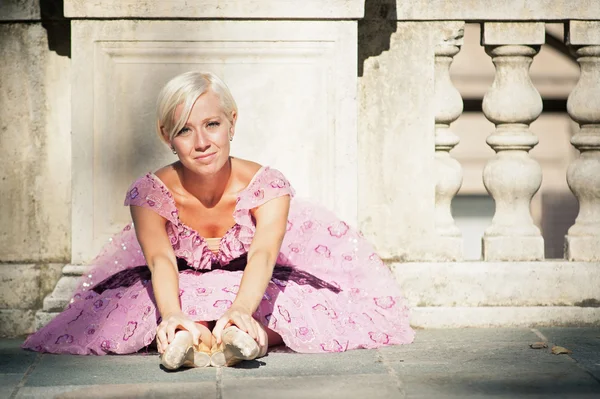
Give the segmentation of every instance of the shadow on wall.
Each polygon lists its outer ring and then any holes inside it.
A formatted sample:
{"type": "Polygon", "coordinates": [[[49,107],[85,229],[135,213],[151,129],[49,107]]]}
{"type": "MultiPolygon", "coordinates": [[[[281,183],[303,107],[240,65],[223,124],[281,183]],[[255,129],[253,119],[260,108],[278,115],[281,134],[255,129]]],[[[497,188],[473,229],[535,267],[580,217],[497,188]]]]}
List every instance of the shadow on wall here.
{"type": "Polygon", "coordinates": [[[544,239],[545,249],[545,257],[548,259],[562,259],[564,256],[564,248],[565,236],[570,228],[575,222],[579,209],[579,205],[577,200],[571,192],[546,192],[542,194],[542,215],[541,228],[544,239]]]}
{"type": "Polygon", "coordinates": [[[64,0],[39,0],[41,15],[41,21],[42,25],[47,31],[49,50],[57,53],[57,55],[71,57],[71,30],[70,21],[64,17],[64,0]]]}
{"type": "Polygon", "coordinates": [[[390,48],[390,36],[397,30],[397,20],[396,0],[365,0],[365,14],[364,19],[358,21],[358,77],[363,76],[363,66],[365,61],[370,57],[379,55],[390,48]]]}

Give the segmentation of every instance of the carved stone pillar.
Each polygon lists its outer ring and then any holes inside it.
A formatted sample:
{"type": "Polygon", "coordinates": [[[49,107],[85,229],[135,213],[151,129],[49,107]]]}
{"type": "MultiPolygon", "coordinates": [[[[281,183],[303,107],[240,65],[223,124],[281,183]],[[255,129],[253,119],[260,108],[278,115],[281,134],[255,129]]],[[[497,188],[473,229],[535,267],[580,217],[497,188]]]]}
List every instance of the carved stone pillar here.
{"type": "Polygon", "coordinates": [[[436,174],[435,211],[435,227],[440,247],[438,255],[449,261],[462,259],[463,255],[461,233],[454,221],[451,211],[451,203],[462,183],[462,168],[458,161],[451,156],[450,152],[459,142],[459,137],[451,131],[450,126],[461,114],[463,110],[463,102],[460,94],[451,81],[449,71],[454,56],[460,51],[460,47],[463,43],[464,31],[464,22],[450,22],[443,31],[443,40],[435,49],[435,81],[434,85],[435,115],[435,158],[436,174]]]}
{"type": "Polygon", "coordinates": [[[572,145],[580,151],[580,156],[569,167],[567,173],[567,181],[569,186],[579,202],[579,213],[575,223],[568,231],[565,244],[566,251],[565,256],[568,260],[577,261],[600,261],[600,21],[571,21],[567,29],[567,43],[571,45],[581,69],[581,73],[578,83],[568,98],[567,110],[572,119],[580,125],[580,130],[571,139],[572,145]]]}
{"type": "Polygon", "coordinates": [[[496,129],[486,140],[498,155],[487,163],[483,172],[483,180],[486,188],[495,201],[496,208],[492,224],[486,229],[483,239],[483,256],[486,261],[517,261],[540,260],[544,258],[544,246],[540,231],[534,224],[530,211],[530,201],[541,185],[542,175],[541,166],[530,157],[528,152],[538,143],[538,138],[530,132],[529,126],[542,112],[542,103],[540,95],[531,82],[528,70],[545,37],[544,23],[483,23],[482,41],[496,68],[495,80],[483,99],[483,111],[487,119],[496,124],[496,129]]]}

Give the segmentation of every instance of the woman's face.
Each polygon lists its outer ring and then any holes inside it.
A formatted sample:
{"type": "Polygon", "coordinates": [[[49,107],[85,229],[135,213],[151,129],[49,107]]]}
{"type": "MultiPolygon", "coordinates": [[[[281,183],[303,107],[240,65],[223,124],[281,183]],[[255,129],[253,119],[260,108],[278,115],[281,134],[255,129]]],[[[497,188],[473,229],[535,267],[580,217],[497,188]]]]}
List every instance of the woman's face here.
{"type": "MultiPolygon", "coordinates": [[[[230,150],[230,139],[234,133],[236,114],[230,116],[234,123],[231,123],[223,111],[219,97],[213,91],[209,90],[197,99],[192,108],[189,117],[184,126],[171,141],[172,145],[184,167],[195,173],[206,175],[213,174],[219,171],[228,161],[230,150]]],[[[183,106],[179,105],[175,111],[175,121],[181,116],[183,106]]]]}

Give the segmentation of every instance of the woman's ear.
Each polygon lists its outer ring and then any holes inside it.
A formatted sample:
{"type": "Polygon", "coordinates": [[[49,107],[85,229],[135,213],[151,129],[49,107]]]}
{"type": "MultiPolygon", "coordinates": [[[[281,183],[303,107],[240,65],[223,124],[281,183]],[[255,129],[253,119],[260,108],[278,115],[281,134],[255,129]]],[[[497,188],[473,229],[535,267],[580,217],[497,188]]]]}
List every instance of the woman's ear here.
{"type": "Polygon", "coordinates": [[[171,145],[169,136],[164,127],[160,123],[160,121],[157,121],[157,126],[161,136],[165,143],[171,145]]]}
{"type": "Polygon", "coordinates": [[[235,133],[235,127],[237,119],[237,113],[234,111],[232,111],[231,125],[228,134],[230,142],[232,140],[235,133]]]}

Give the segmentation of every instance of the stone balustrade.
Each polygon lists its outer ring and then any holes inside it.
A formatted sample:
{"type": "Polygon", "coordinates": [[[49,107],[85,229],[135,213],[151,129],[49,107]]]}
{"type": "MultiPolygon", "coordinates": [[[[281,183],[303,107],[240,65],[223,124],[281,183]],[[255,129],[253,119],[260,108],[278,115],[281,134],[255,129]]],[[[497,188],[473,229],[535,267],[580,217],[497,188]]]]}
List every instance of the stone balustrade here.
{"type": "MultiPolygon", "coordinates": [[[[541,186],[542,172],[539,164],[527,154],[538,142],[538,138],[530,132],[529,125],[542,113],[542,101],[528,74],[529,68],[545,38],[544,22],[483,22],[482,27],[482,41],[496,68],[495,80],[483,100],[483,113],[497,128],[485,141],[498,155],[488,162],[483,172],[483,180],[486,188],[495,201],[496,209],[494,217],[483,238],[483,260],[488,261],[532,261],[544,259],[544,244],[539,228],[534,225],[530,211],[531,199],[541,186]]],[[[571,165],[566,174],[569,186],[579,201],[580,209],[577,219],[565,239],[565,258],[572,261],[599,262],[600,258],[600,78],[599,49],[600,21],[570,21],[566,31],[567,40],[581,66],[581,76],[567,103],[569,114],[581,127],[570,142],[582,153],[571,165]]],[[[442,43],[436,48],[435,57],[436,102],[438,109],[436,116],[435,143],[438,179],[436,185],[436,232],[443,242],[450,236],[460,236],[451,218],[449,203],[460,187],[460,166],[447,152],[458,144],[458,138],[449,132],[448,125],[460,115],[461,103],[449,81],[448,68],[452,58],[459,50],[458,46],[448,44],[446,38],[442,38],[442,43]]],[[[457,260],[456,254],[450,249],[446,252],[447,260],[457,260]]]]}
{"type": "MultiPolygon", "coordinates": [[[[64,0],[64,17],[71,19],[70,60],[52,54],[53,68],[39,72],[49,82],[63,82],[52,93],[68,93],[69,112],[35,104],[47,113],[49,144],[69,137],[69,151],[48,146],[49,160],[72,153],[61,169],[53,166],[41,175],[55,187],[70,187],[70,234],[64,234],[66,220],[43,219],[62,231],[60,236],[49,227],[43,239],[62,251],[57,255],[24,256],[24,247],[10,247],[20,236],[3,231],[0,276],[18,288],[14,270],[2,272],[16,264],[52,264],[55,272],[65,248],[70,248],[70,259],[52,293],[45,298],[35,324],[42,325],[65,305],[76,282],[103,244],[129,220],[128,210],[121,206],[123,194],[132,179],[174,158],[153,136],[152,108],[156,92],[171,76],[191,68],[215,71],[228,83],[240,105],[239,132],[233,147],[234,154],[278,167],[291,179],[300,195],[324,204],[358,227],[392,268],[413,309],[413,324],[424,327],[600,323],[600,154],[600,8],[591,0],[503,0],[492,8],[486,0],[444,1],[356,0],[304,1],[301,7],[289,0],[215,0],[104,0],[64,0]],[[529,126],[543,113],[541,97],[528,72],[546,38],[546,22],[566,21],[565,40],[581,69],[580,79],[567,101],[567,112],[579,128],[570,141],[578,154],[564,175],[579,204],[579,215],[565,237],[565,259],[545,261],[544,241],[530,210],[532,199],[540,187],[545,172],[529,152],[544,139],[533,134],[529,126]],[[494,80],[482,100],[483,115],[496,126],[478,138],[495,152],[480,176],[495,205],[495,214],[483,237],[482,260],[464,263],[462,233],[453,219],[451,204],[461,187],[464,168],[451,151],[462,146],[454,124],[463,112],[463,99],[451,80],[450,69],[464,42],[465,23],[480,23],[481,43],[495,68],[494,80]],[[68,80],[54,66],[64,64],[68,80]],[[68,112],[69,124],[58,117],[68,112]]],[[[15,20],[39,19],[35,1],[8,1],[0,9],[16,14],[15,20]]],[[[15,300],[0,297],[0,320],[9,321],[15,300]]],[[[39,295],[20,313],[30,317],[18,333],[30,332],[32,309],[39,304],[39,295]]],[[[12,21],[3,16],[0,25],[9,35],[16,35],[12,21]]],[[[6,187],[21,187],[18,177],[10,177],[6,187]]],[[[0,226],[11,226],[6,215],[0,226]]]]}

